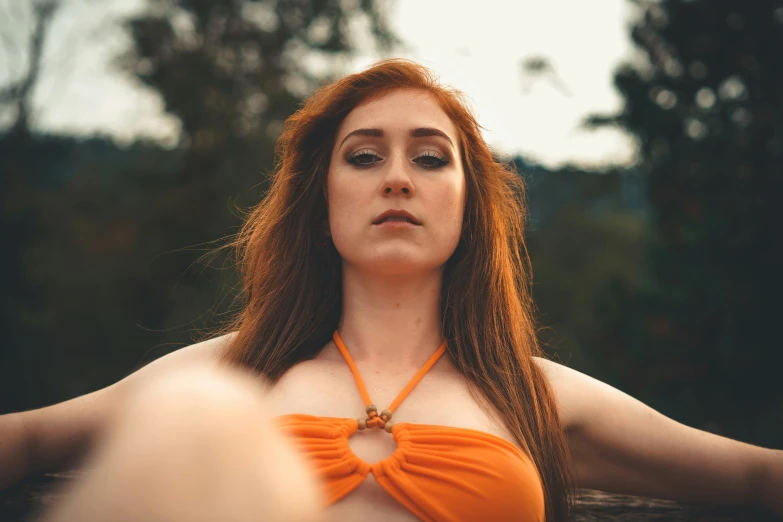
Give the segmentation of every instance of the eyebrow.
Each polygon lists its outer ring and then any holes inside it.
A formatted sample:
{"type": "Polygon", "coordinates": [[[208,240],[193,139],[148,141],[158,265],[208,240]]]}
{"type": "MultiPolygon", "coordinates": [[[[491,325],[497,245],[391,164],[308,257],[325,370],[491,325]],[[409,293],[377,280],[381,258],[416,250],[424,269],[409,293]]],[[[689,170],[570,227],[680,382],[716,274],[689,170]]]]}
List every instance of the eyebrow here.
{"type": "MultiPolygon", "coordinates": [[[[453,147],[454,145],[452,141],[446,133],[436,128],[426,127],[423,127],[410,130],[410,137],[415,138],[437,136],[446,139],[453,147]]],[[[340,147],[349,137],[353,136],[384,137],[384,130],[377,128],[361,128],[348,133],[341,143],[340,147]]]]}

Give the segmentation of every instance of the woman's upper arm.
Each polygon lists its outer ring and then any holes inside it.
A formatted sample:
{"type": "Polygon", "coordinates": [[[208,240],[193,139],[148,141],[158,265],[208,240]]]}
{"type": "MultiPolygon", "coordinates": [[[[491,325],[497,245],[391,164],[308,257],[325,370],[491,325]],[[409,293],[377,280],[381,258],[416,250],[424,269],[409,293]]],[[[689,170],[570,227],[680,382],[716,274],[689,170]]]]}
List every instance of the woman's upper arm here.
{"type": "Polygon", "coordinates": [[[576,487],[684,501],[741,504],[753,502],[755,482],[768,450],[688,427],[667,417],[632,397],[598,380],[553,362],[538,360],[552,384],[567,434],[575,471],[576,487]]]}
{"type": "Polygon", "coordinates": [[[213,362],[217,364],[221,350],[234,334],[229,334],[179,349],[155,360],[116,383],[97,391],[46,407],[21,413],[20,417],[29,437],[31,472],[61,469],[74,465],[81,459],[109,420],[112,413],[128,389],[143,385],[155,377],[175,371],[185,365],[201,362],[213,362]]]}

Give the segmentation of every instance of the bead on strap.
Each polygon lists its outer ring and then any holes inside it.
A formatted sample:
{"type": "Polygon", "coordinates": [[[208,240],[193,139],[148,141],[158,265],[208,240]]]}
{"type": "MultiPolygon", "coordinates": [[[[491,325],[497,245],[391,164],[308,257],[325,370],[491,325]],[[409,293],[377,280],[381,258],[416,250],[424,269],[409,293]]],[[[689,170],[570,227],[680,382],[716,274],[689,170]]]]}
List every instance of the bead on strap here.
{"type": "Polygon", "coordinates": [[[358,388],[366,407],[367,419],[358,419],[358,426],[360,430],[367,428],[376,428],[383,429],[390,433],[392,425],[389,421],[392,417],[393,412],[408,395],[428,371],[446,351],[446,341],[444,340],[440,347],[418,371],[394,400],[390,406],[379,414],[376,407],[372,402],[356,366],[336,329],[333,336],[334,342],[346,361],[353,375],[358,388]]]}

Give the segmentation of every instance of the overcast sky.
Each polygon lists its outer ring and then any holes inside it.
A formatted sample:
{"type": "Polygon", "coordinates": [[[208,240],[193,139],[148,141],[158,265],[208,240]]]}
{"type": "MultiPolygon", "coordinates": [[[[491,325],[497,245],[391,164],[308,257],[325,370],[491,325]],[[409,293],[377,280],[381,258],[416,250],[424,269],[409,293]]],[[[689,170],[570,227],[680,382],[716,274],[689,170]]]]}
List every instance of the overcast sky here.
{"type": "MultiPolygon", "coordinates": [[[[506,153],[519,153],[552,167],[571,162],[588,165],[632,163],[636,148],[632,140],[618,131],[604,130],[598,132],[579,129],[582,119],[592,113],[616,112],[622,102],[612,85],[612,71],[631,56],[628,25],[634,13],[628,0],[604,0],[589,2],[582,0],[393,0],[391,13],[393,28],[407,46],[396,55],[416,59],[433,70],[446,83],[463,91],[469,98],[490,144],[506,153]],[[522,63],[537,56],[548,58],[553,73],[539,76],[524,74],[522,63]]],[[[39,128],[83,134],[108,133],[125,142],[140,134],[172,141],[177,131],[176,121],[162,113],[161,99],[111,68],[111,59],[128,46],[128,40],[118,28],[117,20],[143,8],[143,0],[67,0],[57,16],[46,51],[43,75],[35,96],[39,128]]],[[[0,0],[0,16],[16,15],[18,30],[25,30],[20,8],[14,14],[13,5],[21,0],[0,0]]],[[[13,56],[5,56],[6,66],[0,66],[0,82],[22,69],[21,63],[14,63],[13,56]]],[[[345,65],[349,71],[360,70],[379,58],[375,55],[361,55],[345,65]]]]}

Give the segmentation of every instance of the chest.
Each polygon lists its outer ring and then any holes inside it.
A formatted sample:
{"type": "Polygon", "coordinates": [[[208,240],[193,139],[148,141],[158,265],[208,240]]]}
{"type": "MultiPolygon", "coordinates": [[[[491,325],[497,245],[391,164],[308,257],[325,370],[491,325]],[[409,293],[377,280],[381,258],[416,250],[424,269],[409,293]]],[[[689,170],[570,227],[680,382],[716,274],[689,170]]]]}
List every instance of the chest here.
{"type": "MultiPolygon", "coordinates": [[[[438,362],[424,377],[403,401],[393,414],[392,422],[446,426],[479,430],[513,442],[513,436],[501,421],[496,411],[477,393],[471,393],[471,389],[464,377],[447,365],[438,362]]],[[[301,413],[318,416],[345,418],[366,418],[365,405],[350,370],[344,361],[313,361],[303,362],[290,370],[270,389],[269,397],[278,415],[301,413]]],[[[371,473],[360,486],[328,509],[329,519],[340,520],[365,519],[370,516],[375,520],[416,520],[378,484],[371,473]]],[[[409,381],[416,370],[395,372],[364,367],[360,369],[368,394],[379,411],[388,407],[409,381]]],[[[372,429],[357,432],[348,439],[349,448],[360,459],[371,464],[389,457],[396,449],[396,443],[391,435],[382,430],[372,429]]]]}

